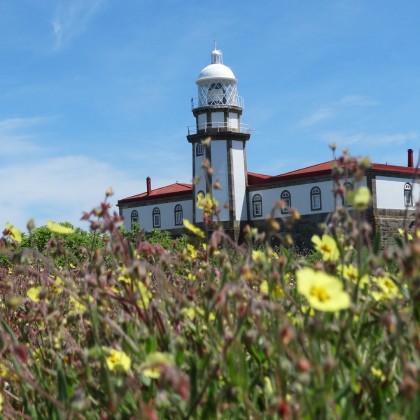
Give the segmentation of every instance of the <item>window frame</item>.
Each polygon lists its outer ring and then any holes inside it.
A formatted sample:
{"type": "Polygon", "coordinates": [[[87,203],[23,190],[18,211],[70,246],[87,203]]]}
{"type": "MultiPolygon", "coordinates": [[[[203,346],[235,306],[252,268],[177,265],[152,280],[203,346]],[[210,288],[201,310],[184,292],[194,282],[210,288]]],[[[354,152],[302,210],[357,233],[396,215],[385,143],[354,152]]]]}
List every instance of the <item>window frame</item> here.
{"type": "Polygon", "coordinates": [[[413,206],[413,200],[412,185],[410,182],[406,182],[404,185],[404,203],[405,207],[409,207],[413,206]]]}
{"type": "Polygon", "coordinates": [[[131,231],[133,228],[135,223],[139,224],[139,215],[137,210],[132,210],[131,214],[130,215],[131,224],[130,222],[131,231]]]}
{"type": "Polygon", "coordinates": [[[204,154],[204,147],[202,143],[197,143],[196,146],[196,156],[203,156],[204,154]]]}
{"type": "Polygon", "coordinates": [[[174,208],[174,220],[175,226],[179,226],[183,225],[183,209],[181,204],[177,204],[174,208]]]}
{"type": "Polygon", "coordinates": [[[262,196],[259,194],[255,194],[252,199],[253,215],[253,217],[262,217],[262,196]]]}
{"type": "Polygon", "coordinates": [[[310,197],[311,211],[317,211],[322,210],[322,196],[320,187],[316,186],[315,186],[311,188],[310,193],[310,197]],[[317,196],[319,200],[319,206],[316,206],[314,201],[317,196]]]}
{"type": "Polygon", "coordinates": [[[289,210],[291,207],[291,194],[289,190],[283,190],[280,195],[280,199],[284,201],[286,204],[286,206],[285,207],[281,209],[281,214],[289,214],[289,210]]]}
{"type": "Polygon", "coordinates": [[[159,228],[161,228],[161,213],[159,208],[158,207],[154,207],[152,213],[152,219],[153,227],[154,229],[159,228]]]}

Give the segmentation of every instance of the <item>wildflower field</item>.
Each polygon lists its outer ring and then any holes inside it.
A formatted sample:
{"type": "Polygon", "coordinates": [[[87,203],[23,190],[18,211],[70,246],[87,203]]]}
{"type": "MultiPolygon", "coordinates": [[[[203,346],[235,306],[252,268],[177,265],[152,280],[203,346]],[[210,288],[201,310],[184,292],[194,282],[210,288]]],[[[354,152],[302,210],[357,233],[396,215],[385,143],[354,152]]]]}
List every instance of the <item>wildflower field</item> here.
{"type": "MultiPolygon", "coordinates": [[[[185,220],[188,236],[174,240],[164,233],[141,234],[138,229],[129,233],[122,229],[119,216],[111,213],[107,198],[99,207],[83,215],[90,231],[86,232],[65,223],[50,223],[37,229],[30,222],[24,235],[9,224],[4,229],[0,247],[0,413],[4,418],[99,419],[113,418],[176,419],[337,419],[371,418],[416,419],[420,413],[419,369],[420,329],[420,205],[412,231],[401,230],[390,245],[381,250],[380,238],[372,238],[365,216],[370,200],[369,190],[357,185],[348,198],[356,209],[350,214],[347,207],[340,208],[325,221],[324,232],[312,238],[314,250],[304,255],[293,247],[293,238],[282,232],[282,221],[270,220],[267,235],[246,226],[244,244],[234,244],[217,225],[217,202],[209,196],[199,197],[206,221],[204,230],[185,220]]],[[[351,161],[351,174],[338,167],[334,173],[334,194],[343,194],[343,178],[361,179],[364,162],[351,161]]],[[[300,217],[297,212],[290,210],[291,219],[300,217]]]]}

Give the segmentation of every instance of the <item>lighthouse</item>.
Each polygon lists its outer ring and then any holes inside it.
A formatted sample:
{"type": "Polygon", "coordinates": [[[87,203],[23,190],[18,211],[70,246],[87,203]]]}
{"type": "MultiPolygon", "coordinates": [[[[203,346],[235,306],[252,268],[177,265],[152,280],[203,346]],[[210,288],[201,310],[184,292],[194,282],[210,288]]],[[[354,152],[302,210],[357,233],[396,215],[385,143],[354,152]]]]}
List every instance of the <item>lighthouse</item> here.
{"type": "Polygon", "coordinates": [[[235,237],[239,235],[241,222],[248,220],[248,215],[246,195],[247,179],[246,156],[245,150],[247,141],[251,138],[249,127],[241,122],[244,105],[243,99],[238,95],[237,80],[232,70],[223,63],[222,51],[215,49],[211,53],[211,63],[202,69],[196,82],[198,91],[198,96],[196,100],[192,100],[192,112],[195,118],[195,126],[189,127],[187,139],[192,146],[192,174],[195,181],[193,187],[193,221],[199,224],[202,220],[202,211],[195,206],[198,194],[211,193],[218,202],[220,209],[219,219],[226,230],[235,237]],[[211,176],[205,173],[203,169],[203,162],[206,158],[213,169],[211,176]],[[217,181],[219,188],[212,187],[217,181]]]}

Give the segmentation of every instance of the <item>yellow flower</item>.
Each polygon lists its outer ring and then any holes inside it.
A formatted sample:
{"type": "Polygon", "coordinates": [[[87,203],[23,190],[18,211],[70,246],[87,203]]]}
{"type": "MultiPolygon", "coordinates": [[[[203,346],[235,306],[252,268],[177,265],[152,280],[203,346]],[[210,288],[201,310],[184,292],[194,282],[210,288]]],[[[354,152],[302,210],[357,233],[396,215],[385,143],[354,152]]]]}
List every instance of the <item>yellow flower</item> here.
{"type": "Polygon", "coordinates": [[[42,299],[40,299],[40,295],[43,289],[41,286],[36,286],[38,287],[31,287],[31,288],[27,290],[27,295],[30,300],[34,302],[38,302],[42,299]]]}
{"type": "Polygon", "coordinates": [[[3,396],[1,392],[0,395],[0,414],[3,410],[3,396]]]}
{"type": "Polygon", "coordinates": [[[103,349],[107,354],[105,361],[107,368],[111,371],[121,371],[126,372],[130,369],[131,365],[131,360],[125,352],[114,349],[104,348],[103,349]]]}
{"type": "MultiPolygon", "coordinates": [[[[86,306],[71,295],[69,297],[69,306],[73,308],[74,308],[75,312],[78,313],[84,313],[86,310],[86,306]]],[[[70,312],[73,313],[73,311],[70,312]]]]}
{"type": "Polygon", "coordinates": [[[339,257],[339,253],[337,245],[335,239],[328,235],[323,234],[321,239],[318,235],[313,235],[311,239],[315,246],[315,249],[321,253],[324,261],[336,261],[339,257]]]}
{"type": "Polygon", "coordinates": [[[67,227],[57,223],[50,221],[48,221],[46,225],[47,225],[47,227],[51,232],[59,234],[70,234],[75,232],[75,230],[73,228],[67,227]]]}
{"type": "Polygon", "coordinates": [[[141,295],[141,299],[137,300],[137,304],[141,309],[145,309],[147,308],[152,297],[152,293],[149,291],[147,287],[143,282],[139,281],[137,284],[141,295]]]}
{"type": "Polygon", "coordinates": [[[198,254],[197,255],[197,250],[195,248],[192,244],[187,244],[187,251],[188,251],[190,255],[193,259],[196,258],[198,254]]]}
{"type": "Polygon", "coordinates": [[[216,210],[219,206],[219,204],[215,198],[209,193],[208,192],[205,196],[202,194],[198,194],[197,197],[197,201],[196,206],[198,209],[202,209],[204,211],[205,215],[210,216],[214,210],[216,210]]]}
{"type": "Polygon", "coordinates": [[[373,297],[376,301],[397,298],[401,298],[402,296],[396,283],[389,277],[385,275],[386,276],[381,276],[373,279],[378,285],[380,289],[380,292],[373,291],[372,294],[373,297]]]}
{"type": "Polygon", "coordinates": [[[6,223],[6,229],[11,238],[15,241],[19,243],[22,241],[22,233],[11,224],[10,223],[6,223]]]}
{"type": "MultiPolygon", "coordinates": [[[[354,266],[350,264],[351,265],[341,265],[341,264],[337,267],[338,272],[342,272],[342,274],[345,279],[354,283],[357,283],[359,279],[358,269],[354,266]]],[[[364,275],[360,280],[359,284],[362,289],[368,284],[369,280],[369,279],[368,275],[364,275]]]]}
{"type": "Polygon", "coordinates": [[[384,382],[386,378],[384,374],[381,369],[377,368],[371,367],[371,371],[373,375],[380,379],[381,382],[384,382]]]}
{"type": "Polygon", "coordinates": [[[399,234],[404,237],[407,236],[407,239],[411,241],[412,239],[413,241],[413,235],[407,232],[400,228],[399,227],[398,232],[399,234]]]}
{"type": "Polygon", "coordinates": [[[199,228],[194,225],[186,219],[184,219],[183,222],[185,228],[196,235],[202,238],[206,237],[205,236],[204,232],[199,228]]]}
{"type": "Polygon", "coordinates": [[[262,262],[262,263],[266,261],[266,257],[265,253],[260,250],[253,250],[252,253],[252,260],[255,262],[262,262]]]}
{"type": "Polygon", "coordinates": [[[64,281],[59,277],[57,275],[55,278],[55,281],[50,287],[53,292],[57,294],[61,294],[63,290],[64,281]]]}
{"type": "Polygon", "coordinates": [[[371,199],[371,195],[370,190],[365,186],[363,186],[358,188],[358,189],[353,191],[349,191],[347,194],[347,198],[349,203],[358,210],[365,210],[369,206],[371,199]]]}
{"type": "Polygon", "coordinates": [[[317,272],[309,268],[304,268],[296,272],[297,278],[297,290],[306,297],[311,307],[321,311],[335,312],[349,307],[351,302],[349,294],[343,290],[343,284],[336,278],[323,272],[317,272]]]}
{"type": "MultiPolygon", "coordinates": [[[[278,284],[274,285],[273,289],[271,293],[271,297],[275,300],[280,300],[285,295],[283,290],[278,284]]],[[[263,280],[260,285],[260,293],[264,295],[268,295],[269,293],[269,289],[267,280],[263,280]]]]}
{"type": "Polygon", "coordinates": [[[172,355],[168,353],[155,352],[151,353],[147,356],[145,361],[140,367],[144,375],[148,377],[153,379],[157,379],[160,377],[161,371],[164,366],[174,366],[174,360],[172,355]]]}

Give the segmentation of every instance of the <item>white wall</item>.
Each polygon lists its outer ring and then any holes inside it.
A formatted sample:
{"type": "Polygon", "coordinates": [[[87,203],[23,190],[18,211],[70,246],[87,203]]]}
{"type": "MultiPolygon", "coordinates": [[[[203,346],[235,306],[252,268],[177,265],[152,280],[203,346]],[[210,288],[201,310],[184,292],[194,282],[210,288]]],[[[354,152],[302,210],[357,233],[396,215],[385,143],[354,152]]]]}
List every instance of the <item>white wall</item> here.
{"type": "Polygon", "coordinates": [[[376,176],[376,186],[377,208],[380,209],[391,209],[404,210],[406,209],[404,201],[404,185],[408,182],[412,185],[413,205],[410,209],[414,209],[416,203],[420,198],[420,187],[418,183],[412,183],[412,178],[394,178],[382,176],[376,176]]]}
{"type": "Polygon", "coordinates": [[[230,112],[229,115],[229,120],[228,125],[229,123],[229,128],[233,129],[237,129],[239,128],[239,124],[238,115],[239,114],[235,113],[230,112]]]}
{"type": "Polygon", "coordinates": [[[122,209],[122,214],[124,218],[124,228],[129,229],[131,228],[131,214],[133,210],[137,210],[139,217],[139,221],[140,227],[146,231],[153,230],[153,209],[156,207],[160,209],[161,219],[161,230],[165,230],[179,228],[183,228],[183,225],[179,226],[175,226],[175,206],[179,204],[182,206],[183,212],[183,218],[192,221],[192,202],[188,199],[183,201],[150,205],[141,207],[137,207],[122,209]]]}
{"type": "Polygon", "coordinates": [[[246,205],[246,189],[245,166],[244,157],[243,142],[239,141],[232,141],[232,158],[233,178],[233,182],[235,197],[235,208],[236,220],[244,220],[247,218],[246,205]]]}
{"type": "MultiPolygon", "coordinates": [[[[206,178],[205,178],[202,166],[203,161],[205,158],[206,147],[204,145],[203,156],[196,156],[196,145],[193,145],[194,149],[193,148],[194,154],[194,158],[193,163],[194,161],[195,176],[198,177],[198,181],[193,188],[196,194],[202,190],[205,195],[207,191],[206,186],[206,178]]],[[[196,208],[195,215],[195,222],[202,222],[202,210],[196,208]]],[[[196,202],[196,197],[193,197],[194,201],[196,202]]],[[[192,221],[194,220],[189,220],[192,221]]]]}
{"type": "Polygon", "coordinates": [[[222,190],[213,190],[213,196],[218,201],[220,209],[220,220],[223,221],[229,220],[229,208],[224,208],[224,204],[229,201],[229,191],[227,167],[227,161],[228,157],[227,152],[227,140],[216,140],[211,142],[211,156],[212,166],[214,170],[213,183],[218,180],[222,187],[222,190]]]}
{"type": "MultiPolygon", "coordinates": [[[[280,198],[281,192],[285,190],[289,190],[291,197],[291,207],[296,208],[301,215],[329,212],[334,211],[334,199],[332,191],[332,181],[324,181],[322,182],[311,183],[300,185],[296,185],[279,188],[274,188],[263,190],[254,191],[249,194],[250,218],[253,220],[265,219],[271,212],[274,205],[280,198]],[[319,187],[321,191],[322,206],[321,210],[313,211],[311,209],[311,202],[310,191],[315,186],[319,187]],[[253,212],[252,199],[255,194],[260,194],[262,198],[262,217],[254,217],[253,212]]],[[[278,209],[275,214],[275,217],[286,216],[281,214],[278,209]]]]}

